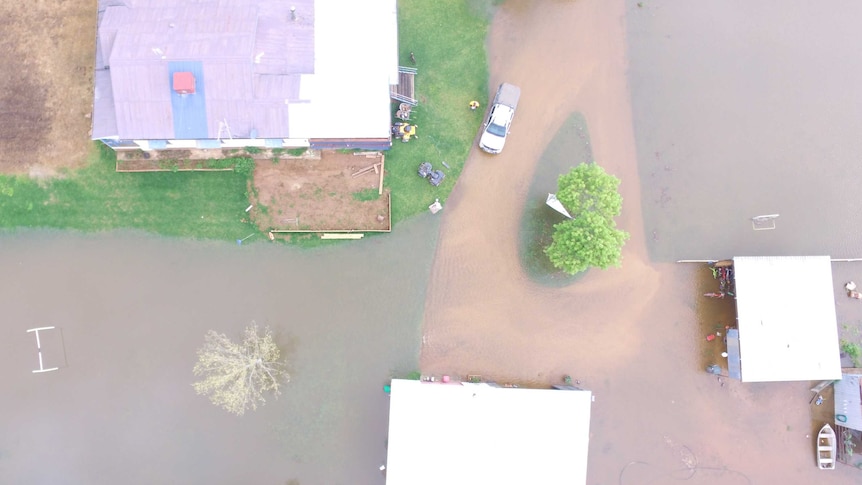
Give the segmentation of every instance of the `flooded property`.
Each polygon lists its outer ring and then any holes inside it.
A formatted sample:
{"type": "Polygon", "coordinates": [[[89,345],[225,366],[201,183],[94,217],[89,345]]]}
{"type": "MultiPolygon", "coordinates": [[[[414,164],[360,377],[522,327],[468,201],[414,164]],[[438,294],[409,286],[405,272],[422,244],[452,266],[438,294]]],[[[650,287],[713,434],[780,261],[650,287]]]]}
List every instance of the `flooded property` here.
{"type": "MultiPolygon", "coordinates": [[[[857,224],[852,204],[842,203],[855,185],[842,174],[859,170],[850,166],[858,116],[849,98],[860,70],[830,62],[853,48],[850,24],[812,6],[795,11],[784,6],[694,5],[684,2],[578,2],[543,3],[541,10],[524,1],[505,5],[494,20],[490,38],[491,88],[504,81],[521,86],[521,103],[504,153],[491,157],[474,151],[445,215],[426,305],[422,359],[423,371],[480,375],[495,381],[538,385],[557,384],[568,374],[596,393],[587,483],[635,485],[683,480],[698,484],[805,483],[851,483],[859,473],[848,466],[829,473],[817,471],[813,440],[821,425],[807,382],[744,384],[705,373],[722,343],[703,338],[718,326],[733,323],[733,304],[702,297],[715,283],[706,266],[672,263],[679,259],[714,259],[736,255],[828,254],[847,258],[862,249],[851,236],[857,224]],[[573,112],[585,116],[595,160],[620,179],[624,205],[618,226],[631,233],[620,269],[592,270],[571,285],[555,289],[532,281],[521,266],[517,246],[520,214],[542,153],[573,112]],[[751,217],[779,213],[774,231],[753,231],[751,217]],[[849,71],[826,80],[811,65],[849,71]]],[[[847,300],[839,283],[835,290],[839,322],[859,322],[861,308],[847,300]]],[[[853,278],[862,268],[854,263],[833,263],[835,281],[853,278]]]]}
{"type": "MultiPolygon", "coordinates": [[[[0,407],[0,483],[162,483],[383,484],[379,468],[386,458],[388,399],[382,389],[391,379],[418,371],[545,387],[568,376],[594,393],[587,482],[592,485],[815,483],[857,483],[862,473],[844,464],[829,473],[817,470],[813,446],[825,413],[810,401],[810,382],[744,384],[704,372],[718,356],[721,343],[704,337],[734,320],[732,301],[703,298],[716,284],[707,266],[673,261],[767,254],[862,256],[852,195],[861,169],[855,163],[860,119],[854,89],[862,72],[852,61],[860,6],[846,1],[831,10],[813,4],[649,2],[582,0],[550,2],[507,2],[494,19],[489,38],[490,92],[505,81],[521,87],[521,99],[504,152],[491,156],[474,149],[455,190],[440,215],[424,214],[395,227],[391,234],[305,252],[267,243],[234,244],[166,240],[139,234],[79,235],[37,231],[3,235],[0,241],[0,293],[6,322],[0,331],[0,360],[5,391],[0,407]],[[590,272],[569,284],[541,284],[525,271],[520,254],[522,215],[541,191],[532,182],[549,177],[539,160],[560,156],[553,145],[572,130],[573,115],[584,119],[594,160],[622,180],[623,210],[617,224],[630,233],[621,268],[590,272]],[[279,399],[240,419],[217,408],[192,391],[194,356],[209,328],[236,337],[251,320],[272,327],[288,361],[291,378],[279,399]],[[753,231],[751,216],[779,213],[774,230],[753,231]],[[43,359],[40,365],[33,329],[39,327],[43,359]]],[[[847,298],[841,283],[862,277],[862,263],[833,263],[837,314],[842,329],[862,325],[862,303],[847,298]]]]}
{"type": "Polygon", "coordinates": [[[40,232],[5,235],[0,242],[1,291],[5,324],[0,332],[0,360],[5,391],[0,403],[0,483],[78,484],[100,483],[287,483],[332,484],[383,483],[378,466],[385,461],[388,399],[382,388],[393,377],[404,377],[418,370],[419,327],[426,283],[438,227],[434,218],[421,216],[387,237],[372,237],[344,246],[302,251],[271,244],[236,244],[171,241],[135,234],[86,236],[40,232]],[[240,418],[214,406],[192,389],[192,368],[206,331],[212,329],[236,339],[251,321],[272,327],[292,375],[280,398],[240,418]],[[44,368],[60,367],[56,372],[31,373],[40,368],[35,337],[28,329],[52,326],[56,329],[40,331],[44,368]]]}
{"type": "Polygon", "coordinates": [[[737,1],[706,5],[680,1],[628,3],[626,19],[629,53],[629,77],[637,145],[638,172],[643,190],[644,230],[650,240],[650,255],[661,261],[746,255],[827,254],[841,258],[862,256],[862,243],[854,230],[862,224],[862,215],[853,200],[862,171],[860,164],[862,115],[857,88],[862,80],[862,66],[849,60],[857,58],[859,33],[853,20],[862,12],[862,5],[844,0],[826,7],[804,2],[760,2],[756,5],[737,1]],[[775,231],[753,231],[750,217],[778,214],[775,231]]]}

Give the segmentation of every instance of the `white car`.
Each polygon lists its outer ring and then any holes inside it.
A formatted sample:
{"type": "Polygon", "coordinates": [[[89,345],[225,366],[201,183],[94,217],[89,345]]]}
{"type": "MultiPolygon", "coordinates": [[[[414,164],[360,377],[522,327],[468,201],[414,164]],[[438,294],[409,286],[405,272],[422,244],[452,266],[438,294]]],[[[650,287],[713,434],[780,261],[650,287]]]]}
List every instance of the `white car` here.
{"type": "Polygon", "coordinates": [[[520,96],[520,88],[511,84],[503,83],[499,87],[487,118],[483,126],[483,130],[479,140],[479,146],[483,151],[494,154],[500,153],[503,149],[520,96]]]}

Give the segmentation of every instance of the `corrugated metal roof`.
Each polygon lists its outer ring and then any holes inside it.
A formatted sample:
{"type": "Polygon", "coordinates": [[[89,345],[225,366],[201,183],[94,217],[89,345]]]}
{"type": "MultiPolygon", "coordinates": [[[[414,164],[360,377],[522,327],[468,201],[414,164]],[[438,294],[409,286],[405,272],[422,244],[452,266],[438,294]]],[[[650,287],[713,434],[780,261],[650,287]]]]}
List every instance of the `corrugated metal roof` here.
{"type": "Polygon", "coordinates": [[[447,384],[393,379],[391,384],[386,479],[387,485],[490,484],[507,484],[579,485],[586,484],[591,406],[591,392],[578,390],[502,388],[481,384],[447,384]]]}
{"type": "Polygon", "coordinates": [[[94,113],[92,127],[92,135],[93,139],[103,139],[115,136],[118,131],[116,121],[113,96],[110,77],[110,73],[105,70],[96,70],[94,78],[95,91],[94,100],[94,113]]]}
{"type": "Polygon", "coordinates": [[[269,16],[260,16],[257,26],[254,51],[255,72],[263,74],[283,74],[310,73],[314,72],[314,31],[313,24],[303,22],[295,23],[277,14],[269,16]]]}
{"type": "Polygon", "coordinates": [[[858,374],[843,374],[842,379],[834,384],[834,403],[836,420],[836,424],[849,428],[862,431],[862,383],[858,374]],[[840,418],[842,415],[844,419],[840,418]]]}
{"type": "Polygon", "coordinates": [[[791,381],[839,379],[841,375],[839,346],[830,257],[826,256],[800,257],[733,257],[742,377],[743,382],[791,381]]]}
{"type": "Polygon", "coordinates": [[[167,64],[178,61],[201,61],[206,84],[207,138],[219,138],[220,127],[227,124],[235,138],[256,131],[260,137],[287,138],[388,138],[390,123],[388,89],[393,73],[397,72],[397,18],[394,0],[367,2],[332,0],[316,3],[312,0],[100,0],[97,67],[109,66],[113,107],[106,102],[96,103],[94,119],[108,119],[104,111],[113,108],[118,139],[163,139],[172,137],[175,122],[171,117],[171,88],[167,64]],[[291,17],[290,6],[296,6],[296,20],[291,17]],[[303,107],[294,114],[290,108],[298,104],[303,107]]]}

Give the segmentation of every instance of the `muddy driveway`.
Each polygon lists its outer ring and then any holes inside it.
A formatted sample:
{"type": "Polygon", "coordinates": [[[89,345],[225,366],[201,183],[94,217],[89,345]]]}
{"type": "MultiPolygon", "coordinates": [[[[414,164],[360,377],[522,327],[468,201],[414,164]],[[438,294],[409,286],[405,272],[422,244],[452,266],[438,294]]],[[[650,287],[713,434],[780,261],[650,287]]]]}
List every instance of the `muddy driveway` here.
{"type": "Polygon", "coordinates": [[[683,480],[698,484],[803,483],[847,483],[854,471],[847,467],[825,478],[817,472],[811,451],[811,420],[807,409],[808,383],[744,386],[706,374],[702,369],[709,349],[702,337],[696,294],[703,277],[694,266],[653,263],[649,260],[640,204],[641,195],[629,90],[627,85],[626,6],[623,1],[582,0],[575,2],[543,2],[540,9],[527,2],[508,2],[495,17],[489,41],[491,69],[490,92],[503,80],[522,87],[521,102],[505,152],[492,158],[474,149],[445,212],[426,304],[421,363],[425,373],[479,374],[496,381],[541,384],[558,383],[568,373],[594,392],[588,484],[656,484],[683,480]],[[620,178],[624,205],[618,224],[632,236],[624,249],[622,269],[589,272],[583,279],[563,289],[538,286],[525,277],[518,255],[519,218],[537,161],[556,131],[572,112],[583,112],[589,126],[595,159],[609,172],[620,178]]]}

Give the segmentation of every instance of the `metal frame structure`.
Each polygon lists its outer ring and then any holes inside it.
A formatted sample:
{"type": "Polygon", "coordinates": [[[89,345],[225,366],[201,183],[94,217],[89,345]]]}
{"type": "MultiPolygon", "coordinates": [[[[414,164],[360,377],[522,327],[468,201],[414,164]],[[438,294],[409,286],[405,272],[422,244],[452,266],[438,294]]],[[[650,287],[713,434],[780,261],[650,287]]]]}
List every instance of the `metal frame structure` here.
{"type": "Polygon", "coordinates": [[[39,362],[40,369],[31,371],[34,373],[41,373],[46,372],[55,371],[59,369],[58,367],[44,369],[41,347],[41,343],[39,335],[39,330],[51,330],[56,328],[52,326],[50,327],[43,327],[31,329],[27,329],[27,333],[34,332],[36,337],[37,350],[38,354],[39,362]]]}

